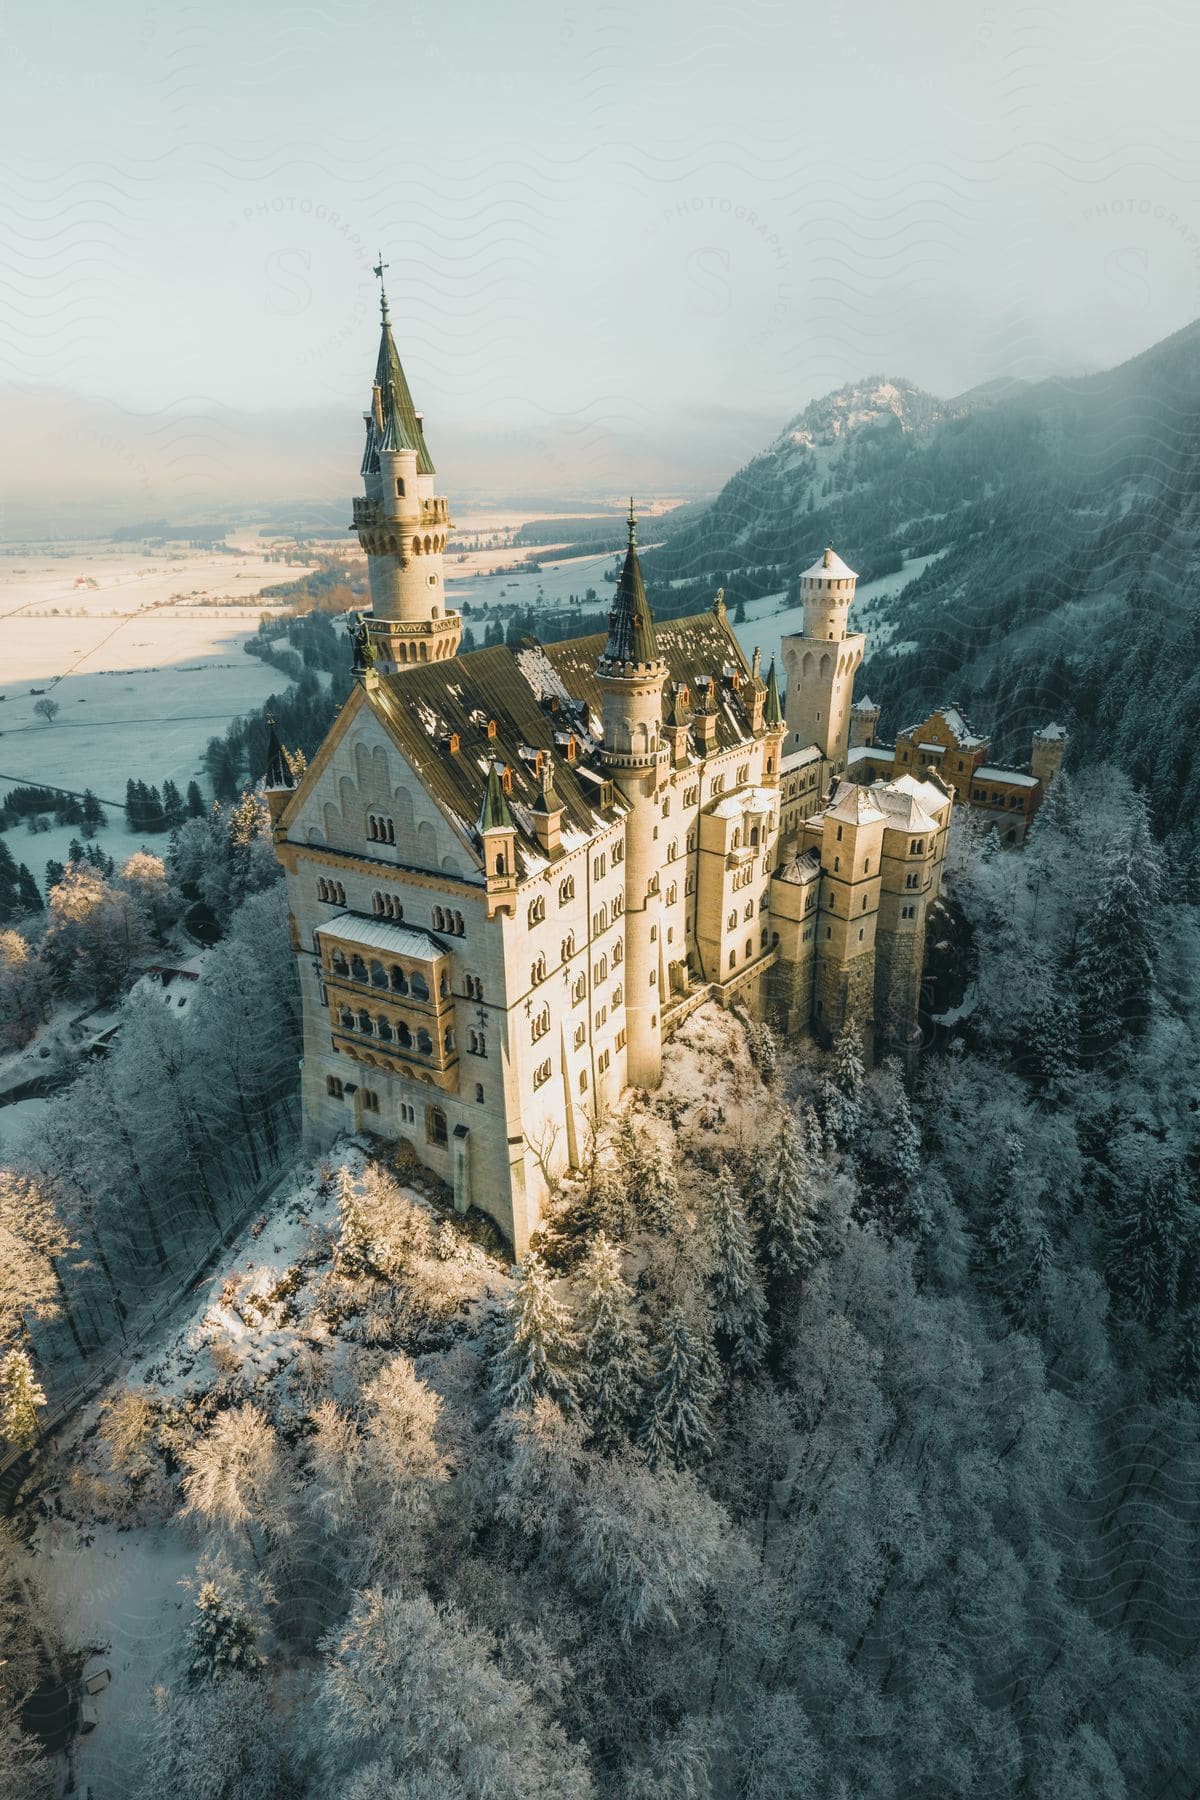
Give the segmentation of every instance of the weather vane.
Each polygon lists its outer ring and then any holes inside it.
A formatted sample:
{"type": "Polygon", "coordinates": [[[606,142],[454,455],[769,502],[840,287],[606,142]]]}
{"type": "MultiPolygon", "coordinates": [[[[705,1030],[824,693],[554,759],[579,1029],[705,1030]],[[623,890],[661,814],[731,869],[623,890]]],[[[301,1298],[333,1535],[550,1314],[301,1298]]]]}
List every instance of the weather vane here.
{"type": "Polygon", "coordinates": [[[382,248],[378,253],[378,260],[373,269],[374,275],[381,283],[381,311],[382,319],[386,323],[389,319],[386,291],[384,284],[384,271],[391,265],[383,259],[382,248]]]}

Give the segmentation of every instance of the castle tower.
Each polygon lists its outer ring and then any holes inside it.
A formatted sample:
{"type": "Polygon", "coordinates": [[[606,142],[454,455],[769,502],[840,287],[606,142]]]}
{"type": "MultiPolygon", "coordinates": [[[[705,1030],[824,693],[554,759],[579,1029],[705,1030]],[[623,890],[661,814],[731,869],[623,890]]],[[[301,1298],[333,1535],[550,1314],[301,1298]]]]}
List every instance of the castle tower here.
{"type": "Polygon", "coordinates": [[[778,787],[780,783],[782,751],[786,735],[786,726],[780,701],[776,676],[775,661],[773,657],[769,666],[764,707],[764,728],[768,739],[763,768],[763,785],[778,787]]]}
{"type": "Polygon", "coordinates": [[[1034,733],[1032,741],[1031,774],[1040,780],[1043,796],[1061,769],[1068,741],[1066,729],[1054,722],[1034,733]]]}
{"type": "Polygon", "coordinates": [[[369,411],[365,412],[366,439],[361,469],[365,493],[354,501],[352,526],[368,559],[372,608],[367,627],[380,674],[456,655],[461,635],[461,616],[447,607],[442,559],[451,525],[447,499],[434,494],[434,466],[425,441],[422,415],[416,411],[392,334],[381,259],[375,270],[381,281],[381,339],[369,411]]]}
{"type": "Polygon", "coordinates": [[[849,741],[850,707],[854,676],[865,654],[865,637],[848,631],[848,615],[858,577],[829,546],[820,560],[800,576],[800,590],[805,612],[805,632],[784,637],[782,651],[787,676],[786,715],[788,734],[784,744],[789,752],[816,744],[826,762],[825,779],[845,773],[849,741]]]}
{"type": "Polygon", "coordinates": [[[296,780],[278,737],[274,718],[268,715],[268,738],[264,788],[272,824],[277,822],[295,790],[296,780]]]}
{"type": "Polygon", "coordinates": [[[821,828],[821,896],[817,915],[814,1020],[818,1036],[826,1042],[835,1037],[848,1019],[853,1019],[863,1036],[864,1053],[870,1062],[873,1037],[876,930],[879,912],[885,815],[868,789],[843,782],[823,816],[821,828]]]}
{"type": "Polygon", "coordinates": [[[881,707],[865,695],[861,700],[854,703],[850,710],[850,747],[872,747],[875,743],[881,707]]]}
{"type": "Polygon", "coordinates": [[[668,671],[659,651],[637,555],[636,520],[631,499],[627,551],[609,621],[608,638],[597,664],[603,707],[603,762],[631,807],[626,823],[624,924],[626,980],[627,1078],[630,1085],[651,1089],[660,1085],[662,1072],[661,993],[659,983],[661,908],[658,875],[660,857],[654,834],[658,815],[654,797],[669,754],[663,737],[663,691],[668,671]]]}

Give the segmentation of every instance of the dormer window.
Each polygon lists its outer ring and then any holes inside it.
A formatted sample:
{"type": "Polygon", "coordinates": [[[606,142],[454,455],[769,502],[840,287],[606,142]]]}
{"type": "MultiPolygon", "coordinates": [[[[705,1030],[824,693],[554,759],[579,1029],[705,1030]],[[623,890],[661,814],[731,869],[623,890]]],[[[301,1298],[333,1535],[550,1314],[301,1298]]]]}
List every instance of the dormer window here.
{"type": "Polygon", "coordinates": [[[489,740],[495,739],[498,730],[497,723],[494,719],[488,719],[486,727],[486,735],[489,740]]]}

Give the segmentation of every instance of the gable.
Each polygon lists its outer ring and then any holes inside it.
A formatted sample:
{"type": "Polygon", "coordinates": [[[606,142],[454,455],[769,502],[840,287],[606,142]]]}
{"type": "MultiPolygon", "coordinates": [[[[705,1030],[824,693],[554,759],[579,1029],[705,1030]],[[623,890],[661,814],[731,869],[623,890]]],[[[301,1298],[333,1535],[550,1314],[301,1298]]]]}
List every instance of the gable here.
{"type": "Polygon", "coordinates": [[[306,775],[301,791],[288,807],[286,821],[289,841],[361,855],[367,846],[377,859],[428,872],[468,878],[482,866],[471,837],[449,820],[369,703],[357,706],[342,727],[328,757],[322,755],[306,775]],[[388,819],[395,842],[374,839],[369,824],[371,816],[388,819]]]}

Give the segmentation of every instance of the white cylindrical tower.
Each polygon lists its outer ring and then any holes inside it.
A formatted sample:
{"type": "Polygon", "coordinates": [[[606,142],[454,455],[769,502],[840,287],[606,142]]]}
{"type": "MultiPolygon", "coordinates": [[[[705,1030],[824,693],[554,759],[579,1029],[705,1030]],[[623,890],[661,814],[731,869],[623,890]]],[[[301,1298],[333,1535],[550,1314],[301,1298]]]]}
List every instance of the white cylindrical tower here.
{"type": "Polygon", "coordinates": [[[865,637],[849,630],[848,618],[858,575],[828,546],[819,561],[800,576],[800,592],[805,614],[805,632],[784,637],[782,650],[787,676],[786,717],[788,731],[784,746],[790,752],[816,744],[828,766],[826,775],[841,776],[847,763],[853,679],[865,653],[865,637]]]}

